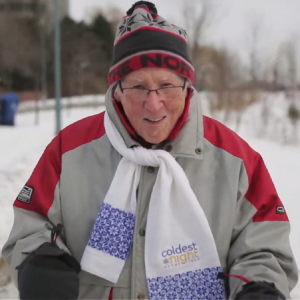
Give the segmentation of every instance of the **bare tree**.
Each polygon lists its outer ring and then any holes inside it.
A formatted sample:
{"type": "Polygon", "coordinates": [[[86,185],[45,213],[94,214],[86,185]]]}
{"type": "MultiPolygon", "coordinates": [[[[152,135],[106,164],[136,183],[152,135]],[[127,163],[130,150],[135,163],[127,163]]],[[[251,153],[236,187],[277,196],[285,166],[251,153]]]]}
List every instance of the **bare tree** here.
{"type": "Polygon", "coordinates": [[[261,68],[259,59],[258,54],[259,53],[258,48],[261,30],[261,19],[256,15],[252,15],[251,13],[250,19],[251,17],[249,24],[250,24],[249,33],[250,44],[249,51],[249,72],[251,85],[255,88],[257,87],[259,80],[260,75],[259,72],[261,68]]]}
{"type": "Polygon", "coordinates": [[[295,89],[297,86],[297,66],[295,50],[295,46],[291,40],[280,43],[278,49],[276,57],[273,66],[273,86],[280,87],[295,89]]]}
{"type": "Polygon", "coordinates": [[[292,89],[296,89],[297,85],[297,64],[295,50],[295,45],[294,45],[291,40],[288,44],[287,50],[287,54],[288,70],[289,84],[292,89]]]}
{"type": "Polygon", "coordinates": [[[189,51],[192,62],[195,69],[195,86],[198,90],[200,83],[199,83],[201,75],[199,72],[200,67],[199,56],[199,48],[204,39],[205,34],[212,23],[214,18],[213,0],[201,0],[197,2],[193,1],[184,1],[183,8],[183,12],[185,24],[185,28],[188,33],[189,47],[189,51]]]}

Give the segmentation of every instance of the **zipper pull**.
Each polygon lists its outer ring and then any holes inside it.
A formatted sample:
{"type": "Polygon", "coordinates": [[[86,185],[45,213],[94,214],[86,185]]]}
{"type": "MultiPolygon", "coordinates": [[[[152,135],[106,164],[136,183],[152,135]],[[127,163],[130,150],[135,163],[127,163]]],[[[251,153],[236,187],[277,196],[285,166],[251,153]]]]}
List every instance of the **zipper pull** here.
{"type": "Polygon", "coordinates": [[[53,228],[51,230],[51,244],[54,244],[52,245],[56,244],[56,241],[59,236],[62,232],[63,227],[62,224],[57,224],[57,226],[53,226],[53,228]]]}

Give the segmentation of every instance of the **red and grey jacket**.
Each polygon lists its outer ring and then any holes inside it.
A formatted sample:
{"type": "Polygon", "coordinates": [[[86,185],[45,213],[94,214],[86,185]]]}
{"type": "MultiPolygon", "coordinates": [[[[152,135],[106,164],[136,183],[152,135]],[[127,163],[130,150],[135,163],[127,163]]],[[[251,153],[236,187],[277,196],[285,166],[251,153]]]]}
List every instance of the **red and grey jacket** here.
{"type": "MultiPolygon", "coordinates": [[[[160,144],[152,146],[153,149],[163,149],[173,155],[184,170],[209,222],[216,244],[221,263],[229,279],[229,297],[234,298],[244,284],[243,280],[271,282],[288,298],[297,281],[297,268],[290,245],[289,238],[290,226],[286,212],[263,161],[262,157],[237,135],[219,122],[202,115],[200,100],[195,92],[190,101],[186,119],[179,132],[171,138],[160,144]]],[[[11,233],[3,249],[3,256],[14,270],[28,254],[50,239],[51,227],[58,224],[63,224],[63,233],[57,241],[58,246],[70,252],[76,259],[80,261],[101,205],[108,190],[121,157],[111,145],[105,133],[103,113],[85,118],[63,129],[48,145],[29,179],[15,201],[14,206],[15,219],[11,233]]],[[[144,260],[145,232],[150,195],[157,175],[157,169],[152,167],[143,167],[137,197],[137,207],[134,242],[130,256],[117,283],[113,284],[103,279],[82,271],[80,275],[80,299],[108,299],[113,289],[113,299],[126,299],[147,298],[147,289],[144,260]]],[[[113,103],[111,88],[106,94],[106,109],[115,125],[122,135],[127,146],[131,147],[138,144],[127,129],[113,103]]]]}

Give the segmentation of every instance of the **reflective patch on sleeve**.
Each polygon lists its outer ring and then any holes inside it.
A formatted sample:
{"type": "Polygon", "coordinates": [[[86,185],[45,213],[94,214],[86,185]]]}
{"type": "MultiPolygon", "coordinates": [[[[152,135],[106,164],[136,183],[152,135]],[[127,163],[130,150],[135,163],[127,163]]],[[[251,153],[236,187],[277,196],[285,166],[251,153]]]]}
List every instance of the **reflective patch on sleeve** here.
{"type": "Polygon", "coordinates": [[[276,206],[276,214],[285,214],[285,210],[283,206],[276,206]]]}
{"type": "Polygon", "coordinates": [[[25,185],[22,189],[17,198],[18,201],[23,202],[29,204],[31,200],[33,193],[34,188],[33,190],[33,188],[25,185]]]}

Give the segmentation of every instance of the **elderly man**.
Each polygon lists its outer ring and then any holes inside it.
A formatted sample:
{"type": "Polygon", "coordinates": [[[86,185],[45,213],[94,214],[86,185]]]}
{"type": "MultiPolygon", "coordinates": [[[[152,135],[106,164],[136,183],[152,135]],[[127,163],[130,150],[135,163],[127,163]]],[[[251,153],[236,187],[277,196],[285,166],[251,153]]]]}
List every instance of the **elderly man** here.
{"type": "Polygon", "coordinates": [[[47,147],[31,176],[14,203],[15,221],[9,238],[3,249],[3,255],[13,269],[21,299],[247,299],[286,299],[297,281],[297,269],[289,241],[290,227],[286,213],[260,155],[232,131],[216,121],[202,115],[200,99],[193,87],[194,71],[188,57],[185,31],[160,17],[153,3],[140,1],[133,6],[121,22],[116,36],[112,66],[109,73],[110,87],[106,96],[106,112],[83,119],[62,130],[47,147]]]}

